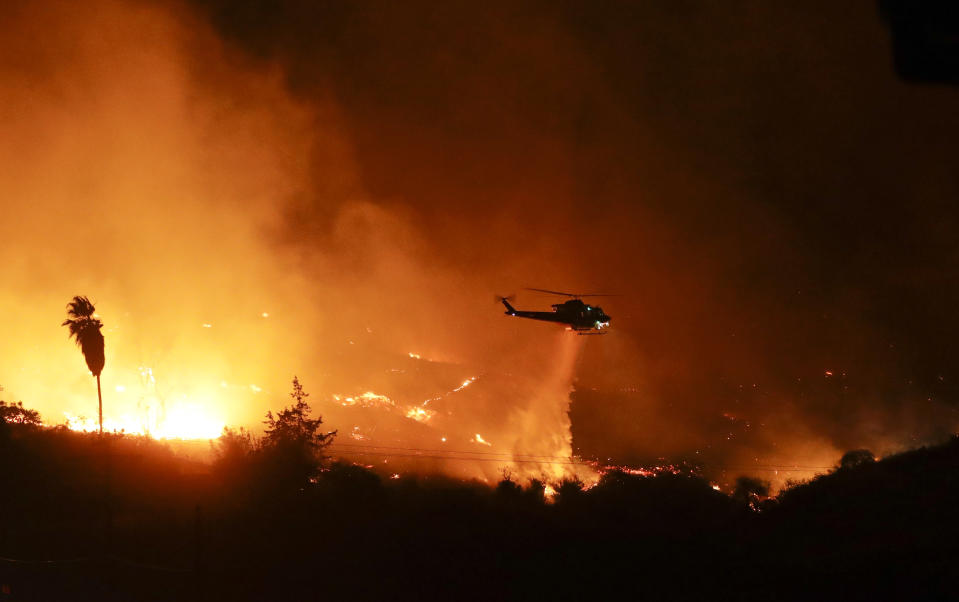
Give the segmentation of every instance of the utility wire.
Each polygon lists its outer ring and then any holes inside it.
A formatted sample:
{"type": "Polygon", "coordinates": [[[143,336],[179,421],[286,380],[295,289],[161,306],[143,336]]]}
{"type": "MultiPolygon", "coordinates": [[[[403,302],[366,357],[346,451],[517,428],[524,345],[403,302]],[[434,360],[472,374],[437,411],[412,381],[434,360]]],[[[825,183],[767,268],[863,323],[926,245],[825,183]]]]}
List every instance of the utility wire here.
{"type": "Polygon", "coordinates": [[[461,457],[436,454],[402,453],[356,450],[340,450],[332,449],[332,451],[339,451],[343,453],[362,456],[374,455],[372,456],[404,457],[430,459],[455,460],[473,462],[481,461],[490,462],[536,463],[541,464],[559,464],[568,465],[572,464],[589,465],[589,463],[582,461],[569,460],[561,461],[547,461],[527,459],[492,458],[486,457],[461,457]]]}
{"type": "MultiPolygon", "coordinates": [[[[512,457],[462,457],[449,454],[484,454],[500,456],[507,456],[511,454],[491,452],[470,452],[455,450],[437,450],[393,447],[385,446],[337,445],[326,448],[330,451],[348,455],[418,458],[473,462],[477,461],[515,463],[529,463],[555,465],[576,465],[593,466],[603,463],[598,461],[586,461],[554,456],[536,456],[529,454],[517,454],[512,457]],[[382,451],[375,451],[383,449],[422,452],[442,452],[440,453],[398,453],[382,451]],[[531,458],[545,458],[549,460],[534,459],[531,458]],[[341,449],[347,446],[354,449],[341,449]],[[524,456],[519,459],[515,456],[524,456]]],[[[763,465],[719,465],[710,467],[723,470],[730,469],[746,469],[773,472],[788,472],[792,471],[803,472],[814,470],[827,470],[834,467],[825,466],[775,465],[765,464],[763,465]]],[[[637,467],[641,469],[649,469],[646,467],[637,467]]]]}
{"type": "Polygon", "coordinates": [[[337,448],[357,448],[380,449],[408,451],[434,452],[439,453],[453,453],[483,455],[520,457],[541,458],[564,460],[570,459],[567,457],[553,456],[547,455],[503,452],[498,452],[475,450],[463,450],[435,449],[404,447],[400,447],[366,444],[345,444],[337,443],[330,446],[337,448]]]}
{"type": "MultiPolygon", "coordinates": [[[[341,450],[345,448],[377,450],[393,450],[450,454],[464,454],[498,456],[509,458],[518,458],[547,459],[563,461],[569,461],[570,457],[534,454],[467,450],[434,449],[426,448],[402,447],[368,444],[347,444],[337,443],[330,446],[330,450],[341,450]]],[[[820,466],[796,464],[782,464],[766,463],[764,464],[748,464],[724,465],[716,467],[733,469],[740,468],[804,469],[814,470],[818,469],[825,470],[835,468],[831,466],[820,466]]]]}

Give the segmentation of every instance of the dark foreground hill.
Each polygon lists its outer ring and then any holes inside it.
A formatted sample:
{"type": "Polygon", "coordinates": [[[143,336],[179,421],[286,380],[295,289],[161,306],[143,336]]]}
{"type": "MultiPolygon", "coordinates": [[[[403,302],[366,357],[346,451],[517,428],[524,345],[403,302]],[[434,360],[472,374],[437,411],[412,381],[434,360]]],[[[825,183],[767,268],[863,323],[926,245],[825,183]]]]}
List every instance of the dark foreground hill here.
{"type": "Polygon", "coordinates": [[[716,491],[695,475],[640,477],[611,472],[586,492],[575,483],[563,483],[552,504],[545,501],[542,484],[503,482],[494,488],[432,476],[386,480],[360,467],[334,464],[305,482],[288,479],[281,456],[223,456],[210,468],[178,457],[160,443],[140,437],[111,436],[101,443],[95,436],[25,425],[0,424],[0,585],[0,601],[82,599],[149,600],[398,599],[503,600],[587,599],[876,600],[955,600],[959,541],[959,440],[835,471],[754,507],[716,491]]]}

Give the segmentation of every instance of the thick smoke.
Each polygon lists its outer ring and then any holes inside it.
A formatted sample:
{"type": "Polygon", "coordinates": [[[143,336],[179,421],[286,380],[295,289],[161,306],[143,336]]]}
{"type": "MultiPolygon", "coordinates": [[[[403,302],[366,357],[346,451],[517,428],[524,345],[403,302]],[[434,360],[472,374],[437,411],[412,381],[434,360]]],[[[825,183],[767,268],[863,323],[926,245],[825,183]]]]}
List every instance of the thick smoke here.
{"type": "MultiPolygon", "coordinates": [[[[691,458],[712,466],[831,465],[844,449],[868,446],[881,453],[939,438],[955,430],[957,301],[954,197],[959,190],[951,149],[956,134],[955,89],[911,87],[895,79],[888,38],[873,4],[812,3],[799,9],[755,1],[737,4],[531,2],[490,4],[409,2],[340,6],[200,0],[221,32],[253,55],[278,59],[288,68],[290,89],[303,99],[336,96],[364,184],[378,205],[414,217],[432,254],[431,265],[489,275],[494,290],[504,282],[554,288],[603,287],[625,295],[608,303],[616,335],[587,342],[577,374],[572,433],[585,453],[639,461],[663,456],[691,458]]],[[[324,214],[314,209],[303,234],[323,231],[324,214]]]]}
{"type": "Polygon", "coordinates": [[[309,298],[298,293],[306,280],[292,268],[294,259],[275,254],[271,241],[282,225],[279,209],[302,190],[306,175],[300,155],[308,153],[313,140],[300,133],[313,126],[312,112],[287,97],[277,76],[262,68],[256,77],[246,77],[249,67],[228,51],[198,23],[153,7],[101,2],[93,5],[18,3],[5,7],[0,91],[3,131],[0,188],[4,196],[2,267],[3,305],[9,318],[5,339],[2,381],[9,396],[39,408],[50,423],[62,421],[64,412],[95,417],[95,386],[59,324],[66,303],[75,294],[90,295],[106,325],[105,407],[108,421],[129,425],[137,416],[191,411],[204,423],[245,418],[257,402],[250,386],[275,387],[292,370],[309,347],[302,339],[284,336],[283,330],[314,327],[316,320],[309,298]]]}
{"type": "MultiPolygon", "coordinates": [[[[502,3],[477,8],[466,3],[316,4],[202,1],[199,7],[162,3],[15,3],[4,6],[0,70],[0,187],[5,197],[2,297],[9,316],[0,385],[56,422],[62,413],[94,415],[94,386],[59,323],[71,295],[90,294],[107,326],[106,416],[206,413],[209,424],[257,425],[264,411],[282,404],[292,375],[298,373],[317,409],[363,462],[384,462],[373,444],[425,455],[404,465],[494,478],[512,454],[569,455],[567,396],[572,384],[572,446],[584,455],[633,462],[686,459],[706,464],[717,477],[790,465],[829,466],[848,448],[870,447],[879,453],[934,439],[955,430],[956,214],[952,201],[959,189],[949,150],[957,132],[954,90],[910,88],[895,80],[881,23],[868,6],[784,8],[752,1],[738,7],[637,3],[502,3]],[[492,298],[528,286],[622,294],[603,301],[615,328],[610,336],[579,339],[545,325],[504,317],[492,298]],[[436,449],[463,452],[477,461],[450,460],[436,449]]],[[[545,309],[551,299],[521,292],[516,306],[545,309]]],[[[523,462],[525,474],[555,474],[563,465],[523,462]]],[[[809,476],[813,468],[776,477],[809,476]]]]}
{"type": "Polygon", "coordinates": [[[95,415],[95,385],[59,323],[73,294],[91,295],[106,326],[105,414],[107,427],[174,435],[212,436],[224,424],[258,427],[265,411],[284,403],[293,373],[311,390],[314,408],[341,432],[344,454],[377,454],[370,444],[467,451],[470,461],[437,458],[426,468],[495,478],[516,452],[544,457],[545,462],[523,462],[528,473],[565,474],[550,459],[571,456],[566,409],[577,343],[543,331],[523,331],[505,322],[491,292],[523,281],[521,271],[535,269],[529,249],[518,250],[512,266],[486,263],[468,271],[438,255],[414,213],[376,203],[363,186],[337,104],[314,97],[304,103],[286,90],[283,67],[229,49],[193,12],[178,7],[100,2],[90,5],[26,3],[5,8],[2,75],[3,171],[0,186],[4,193],[3,301],[9,315],[2,375],[7,397],[40,409],[49,423],[95,415]]]}

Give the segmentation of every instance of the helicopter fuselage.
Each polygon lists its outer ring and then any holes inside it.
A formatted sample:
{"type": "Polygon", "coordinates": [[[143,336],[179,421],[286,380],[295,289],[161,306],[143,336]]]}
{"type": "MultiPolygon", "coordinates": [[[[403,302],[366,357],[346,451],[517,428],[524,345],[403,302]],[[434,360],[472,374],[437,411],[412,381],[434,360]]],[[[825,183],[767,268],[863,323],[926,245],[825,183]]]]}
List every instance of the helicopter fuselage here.
{"type": "Polygon", "coordinates": [[[601,307],[589,305],[578,299],[572,299],[563,303],[552,305],[554,311],[531,311],[515,309],[506,299],[501,299],[506,309],[505,315],[536,320],[565,324],[574,330],[583,333],[587,331],[600,331],[609,327],[610,317],[603,311],[601,307]]]}

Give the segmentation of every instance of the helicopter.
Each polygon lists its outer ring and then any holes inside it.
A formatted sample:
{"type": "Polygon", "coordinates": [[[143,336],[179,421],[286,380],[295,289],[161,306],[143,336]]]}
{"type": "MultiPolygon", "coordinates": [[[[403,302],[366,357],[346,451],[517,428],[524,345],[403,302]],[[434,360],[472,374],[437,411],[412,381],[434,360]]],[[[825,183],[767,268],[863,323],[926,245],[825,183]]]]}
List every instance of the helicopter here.
{"type": "Polygon", "coordinates": [[[615,296],[603,294],[578,294],[541,289],[529,288],[525,290],[569,297],[565,302],[552,305],[553,311],[534,311],[518,310],[511,305],[509,297],[497,297],[506,307],[505,315],[564,324],[581,335],[607,334],[604,330],[609,327],[610,317],[599,307],[585,303],[581,298],[588,297],[615,296]]]}

